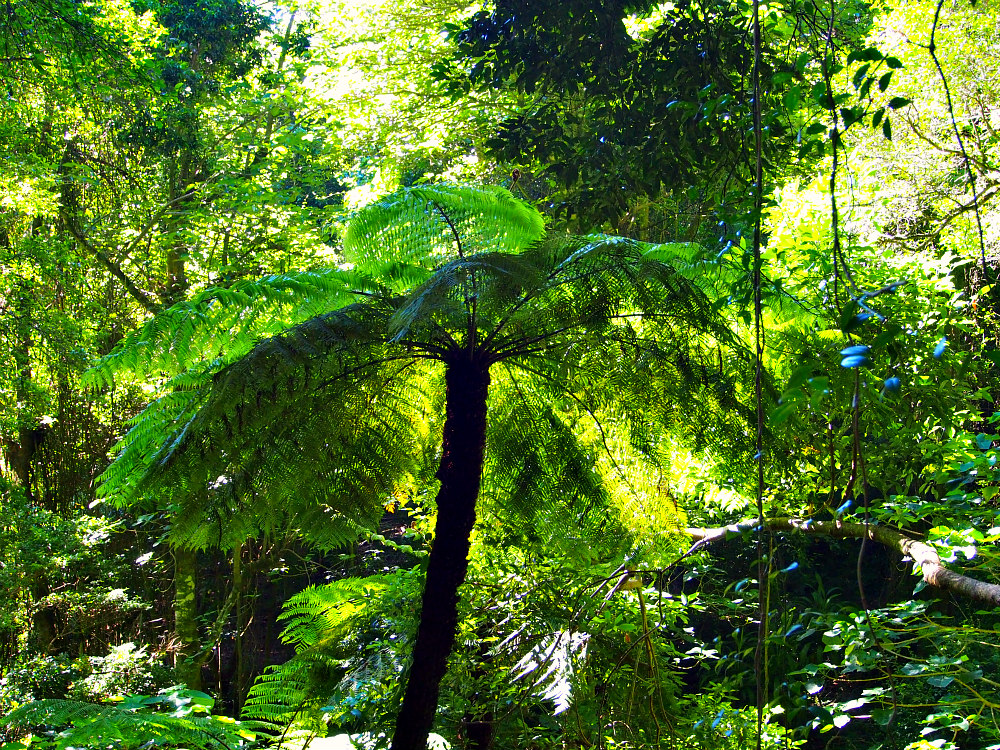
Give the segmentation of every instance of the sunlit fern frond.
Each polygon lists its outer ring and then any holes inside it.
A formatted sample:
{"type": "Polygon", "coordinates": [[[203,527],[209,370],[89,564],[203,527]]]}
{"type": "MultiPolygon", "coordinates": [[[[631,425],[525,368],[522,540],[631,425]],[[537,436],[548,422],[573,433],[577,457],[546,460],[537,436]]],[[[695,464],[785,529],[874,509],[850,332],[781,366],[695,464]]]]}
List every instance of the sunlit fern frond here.
{"type": "Polygon", "coordinates": [[[354,540],[359,529],[373,526],[399,481],[408,474],[417,454],[419,411],[425,395],[416,387],[427,364],[408,350],[388,348],[386,329],[392,306],[374,299],[315,317],[259,343],[238,361],[207,378],[193,391],[168,394],[144,411],[125,440],[118,461],[106,477],[110,493],[157,496],[177,506],[172,529],[174,539],[191,546],[232,545],[253,534],[277,534],[289,528],[303,529],[326,548],[354,540]]]}
{"type": "Polygon", "coordinates": [[[701,290],[678,274],[670,265],[657,259],[648,245],[627,239],[597,235],[585,237],[550,237],[525,253],[525,260],[545,270],[542,280],[532,288],[527,288],[497,323],[493,336],[500,351],[512,351],[536,341],[541,345],[566,346],[568,338],[580,332],[598,335],[626,320],[672,321],[690,331],[713,335],[721,341],[736,343],[732,333],[712,310],[710,302],[701,290]]]}
{"type": "Polygon", "coordinates": [[[444,262],[476,253],[492,252],[519,253],[544,234],[544,224],[541,216],[535,209],[516,198],[507,190],[497,187],[467,187],[438,185],[411,188],[390,195],[363,210],[352,220],[344,239],[345,254],[360,272],[376,279],[390,290],[397,293],[418,287],[444,262]]]}
{"type": "Polygon", "coordinates": [[[482,497],[483,511],[516,533],[540,541],[548,548],[593,548],[597,555],[613,555],[628,545],[628,531],[617,525],[610,510],[607,486],[598,464],[597,446],[573,422],[579,411],[576,404],[567,401],[565,392],[555,395],[545,384],[504,362],[496,367],[491,389],[487,460],[484,470],[482,497]]]}
{"type": "Polygon", "coordinates": [[[381,595],[387,588],[386,576],[374,575],[363,578],[347,578],[316,586],[310,586],[289,599],[284,605],[278,619],[285,622],[282,640],[301,649],[317,646],[343,636],[345,629],[350,627],[353,618],[363,615],[366,610],[369,599],[381,595]]]}
{"type": "Polygon", "coordinates": [[[291,527],[308,530],[328,546],[343,543],[372,523],[406,477],[427,474],[429,411],[439,408],[442,364],[464,349],[498,368],[494,387],[496,412],[487,449],[508,457],[497,464],[496,493],[514,503],[570,503],[567,507],[597,507],[606,500],[592,442],[573,437],[577,419],[613,419],[636,457],[656,464],[666,435],[685,438],[698,450],[714,447],[734,460],[745,456],[750,378],[746,350],[700,288],[676,271],[665,248],[604,235],[546,237],[538,212],[500,189],[436,187],[406,189],[363,210],[352,223],[346,243],[357,268],[322,278],[305,274],[214,292],[172,312],[123,344],[108,370],[131,363],[141,367],[195,364],[168,386],[175,390],[149,406],[123,441],[119,461],[105,474],[103,492],[116,499],[146,495],[175,506],[173,537],[193,546],[234,544],[251,534],[272,534],[291,527]],[[419,272],[403,285],[392,264],[404,264],[419,272]],[[211,335],[198,332],[224,319],[238,322],[211,335]],[[359,279],[384,271],[390,275],[383,285],[359,279]],[[319,313],[289,328],[286,321],[319,309],[319,313]],[[537,465],[512,466],[517,451],[537,465]],[[254,339],[275,328],[283,333],[254,339]],[[282,313],[266,321],[267,309],[282,313]]]}
{"type": "Polygon", "coordinates": [[[296,655],[286,663],[269,667],[257,680],[250,691],[242,715],[252,723],[286,725],[296,718],[303,719],[316,715],[329,700],[344,671],[345,655],[339,646],[356,626],[356,619],[366,614],[372,597],[380,595],[387,588],[382,575],[368,578],[348,578],[317,586],[312,586],[295,595],[284,604],[279,620],[287,622],[281,640],[295,646],[296,655]]]}
{"type": "Polygon", "coordinates": [[[150,711],[149,698],[143,706],[96,704],[77,701],[46,699],[22,705],[0,720],[0,726],[19,737],[40,729],[57,729],[64,747],[112,747],[130,750],[154,746],[173,746],[216,750],[222,748],[229,750],[242,745],[253,736],[238,724],[222,717],[193,714],[183,711],[150,711]]]}
{"type": "MultiPolygon", "coordinates": [[[[250,689],[241,715],[248,726],[273,734],[281,734],[293,721],[317,713],[325,699],[312,689],[317,670],[315,663],[294,659],[284,664],[267,666],[250,689]]],[[[332,666],[336,667],[335,660],[331,660],[332,666]]]]}
{"type": "Polygon", "coordinates": [[[159,313],[121,341],[110,354],[100,360],[87,373],[85,379],[92,386],[110,385],[117,373],[127,371],[139,374],[176,374],[204,362],[216,360],[217,367],[236,360],[252,348],[259,339],[276,334],[293,324],[346,305],[356,300],[356,293],[364,285],[356,274],[338,269],[314,271],[267,276],[260,279],[238,281],[230,286],[209,288],[190,300],[181,302],[159,313]]]}
{"type": "Polygon", "coordinates": [[[656,463],[662,456],[662,445],[669,435],[684,440],[696,451],[706,451],[746,470],[752,457],[752,443],[745,436],[754,430],[752,356],[700,288],[663,261],[657,248],[621,238],[597,236],[581,238],[551,238],[524,255],[553,268],[536,291],[526,293],[497,328],[497,348],[511,352],[510,364],[551,385],[550,399],[572,397],[595,419],[627,426],[633,455],[656,463]]]}
{"type": "Polygon", "coordinates": [[[398,648],[370,648],[370,643],[381,639],[404,643],[415,625],[415,608],[424,576],[418,568],[363,578],[348,578],[308,588],[288,601],[279,617],[287,623],[281,639],[295,646],[296,654],[284,664],[269,668],[251,688],[242,716],[248,725],[287,725],[294,720],[307,724],[319,720],[338,724],[363,710],[390,710],[394,705],[397,681],[403,666],[398,648]]]}
{"type": "Polygon", "coordinates": [[[205,366],[191,369],[168,380],[162,393],[156,398],[138,415],[129,421],[129,430],[113,449],[116,458],[98,478],[98,497],[120,507],[136,498],[139,483],[163,448],[163,441],[178,425],[190,422],[203,400],[210,384],[214,362],[205,366]]]}

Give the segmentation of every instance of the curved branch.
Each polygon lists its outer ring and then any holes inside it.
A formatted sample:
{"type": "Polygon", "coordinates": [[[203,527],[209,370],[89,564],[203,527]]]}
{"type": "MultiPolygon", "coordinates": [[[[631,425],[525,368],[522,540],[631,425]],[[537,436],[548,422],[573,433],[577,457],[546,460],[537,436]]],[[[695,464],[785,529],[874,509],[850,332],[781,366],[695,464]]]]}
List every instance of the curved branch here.
{"type": "MultiPolygon", "coordinates": [[[[904,532],[888,526],[830,521],[816,521],[809,519],[779,517],[765,519],[764,526],[771,531],[789,531],[841,539],[859,539],[868,538],[911,558],[920,568],[925,583],[987,605],[1000,606],[1000,585],[983,582],[948,569],[942,562],[935,547],[907,536],[904,532]]],[[[688,528],[685,532],[698,542],[706,544],[724,540],[730,536],[755,529],[759,522],[755,519],[715,528],[688,528]]]]}
{"type": "Polygon", "coordinates": [[[70,216],[64,212],[60,213],[68,230],[81,246],[90,253],[116,278],[120,281],[129,293],[146,311],[154,314],[160,311],[161,307],[147,294],[138,288],[135,284],[109,256],[94,245],[87,238],[75,225],[70,216]]]}

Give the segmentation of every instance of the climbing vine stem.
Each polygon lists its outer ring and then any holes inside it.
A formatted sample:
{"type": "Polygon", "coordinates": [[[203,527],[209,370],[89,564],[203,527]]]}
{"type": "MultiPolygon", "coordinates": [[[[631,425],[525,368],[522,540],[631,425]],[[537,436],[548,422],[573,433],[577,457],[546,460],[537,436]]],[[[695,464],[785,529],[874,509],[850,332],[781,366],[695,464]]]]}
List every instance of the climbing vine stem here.
{"type": "MultiPolygon", "coordinates": [[[[756,748],[761,750],[767,685],[764,667],[767,659],[766,648],[769,601],[766,588],[770,579],[764,560],[765,538],[770,538],[770,532],[765,529],[763,500],[764,488],[764,453],[763,440],[764,414],[762,394],[762,364],[764,348],[764,330],[762,312],[762,253],[763,167],[760,67],[762,43],[759,0],[753,0],[753,36],[754,50],[752,76],[754,144],[754,192],[753,271],[755,366],[754,382],[756,415],[755,457],[757,469],[756,504],[758,516],[757,551],[757,573],[759,593],[759,618],[755,660],[757,717],[756,748]]],[[[768,567],[771,558],[768,554],[768,567]]]]}
{"type": "Polygon", "coordinates": [[[957,124],[949,83],[936,53],[936,33],[939,26],[941,13],[944,5],[944,0],[937,1],[930,37],[927,49],[936,69],[944,90],[949,118],[962,158],[972,196],[972,205],[977,228],[983,275],[983,285],[989,284],[990,280],[985,250],[985,242],[976,181],[976,177],[971,167],[965,144],[957,124]]]}

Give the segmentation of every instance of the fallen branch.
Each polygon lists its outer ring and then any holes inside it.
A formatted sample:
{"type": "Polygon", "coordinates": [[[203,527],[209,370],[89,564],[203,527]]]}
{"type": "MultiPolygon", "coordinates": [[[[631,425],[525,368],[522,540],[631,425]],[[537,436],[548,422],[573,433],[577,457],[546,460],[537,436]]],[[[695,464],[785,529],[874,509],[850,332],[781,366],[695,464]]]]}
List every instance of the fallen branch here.
{"type": "MultiPolygon", "coordinates": [[[[766,529],[773,531],[791,531],[806,534],[845,539],[861,539],[866,537],[911,558],[920,568],[923,578],[928,584],[992,606],[1000,606],[1000,585],[983,582],[953,571],[945,567],[933,546],[907,536],[904,532],[887,526],[793,518],[767,518],[764,523],[766,529]]],[[[709,544],[757,528],[758,520],[748,520],[722,527],[712,528],[688,528],[685,532],[700,544],[709,544]]]]}

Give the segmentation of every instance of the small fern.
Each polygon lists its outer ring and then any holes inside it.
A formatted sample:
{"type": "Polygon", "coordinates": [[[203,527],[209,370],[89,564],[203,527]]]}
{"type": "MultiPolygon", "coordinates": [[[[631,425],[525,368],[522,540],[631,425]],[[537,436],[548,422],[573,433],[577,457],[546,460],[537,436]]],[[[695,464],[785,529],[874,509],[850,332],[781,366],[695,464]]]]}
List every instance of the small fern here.
{"type": "Polygon", "coordinates": [[[390,715],[398,698],[398,679],[403,667],[401,650],[412,633],[415,599],[422,581],[421,570],[415,569],[362,578],[349,578],[308,588],[287,601],[279,618],[287,623],[282,635],[284,642],[295,645],[296,655],[284,664],[268,668],[251,689],[242,714],[248,725],[271,731],[294,723],[303,727],[323,726],[326,720],[340,727],[355,721],[362,713],[368,722],[367,729],[376,722],[372,714],[390,715]]]}

